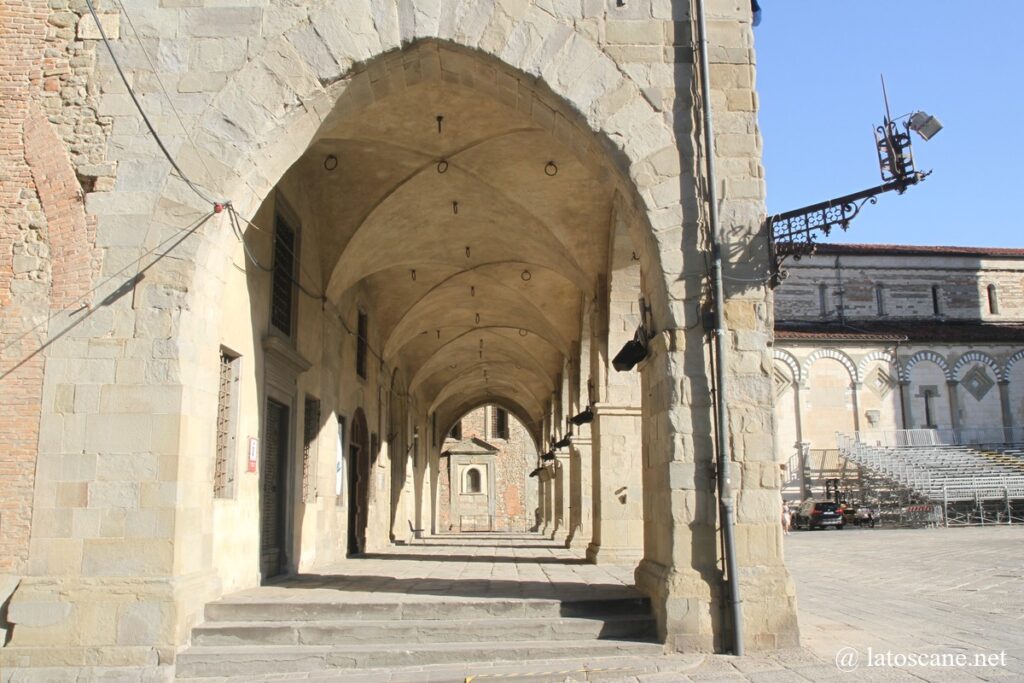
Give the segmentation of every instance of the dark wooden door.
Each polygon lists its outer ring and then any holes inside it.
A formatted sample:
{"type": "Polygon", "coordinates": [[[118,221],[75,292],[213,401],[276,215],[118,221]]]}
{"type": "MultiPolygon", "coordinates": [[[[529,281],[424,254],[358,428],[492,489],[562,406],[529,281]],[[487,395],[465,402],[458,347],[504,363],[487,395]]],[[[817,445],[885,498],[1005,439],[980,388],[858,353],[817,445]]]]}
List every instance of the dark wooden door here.
{"type": "Polygon", "coordinates": [[[285,525],[286,477],[288,457],[289,429],[289,407],[268,398],[266,416],[266,424],[261,472],[261,530],[260,565],[263,578],[267,579],[280,574],[285,568],[285,525]]]}
{"type": "Polygon", "coordinates": [[[358,531],[359,501],[359,470],[357,466],[359,454],[359,447],[350,445],[348,468],[348,493],[347,554],[352,555],[360,552],[360,544],[358,531]]]}

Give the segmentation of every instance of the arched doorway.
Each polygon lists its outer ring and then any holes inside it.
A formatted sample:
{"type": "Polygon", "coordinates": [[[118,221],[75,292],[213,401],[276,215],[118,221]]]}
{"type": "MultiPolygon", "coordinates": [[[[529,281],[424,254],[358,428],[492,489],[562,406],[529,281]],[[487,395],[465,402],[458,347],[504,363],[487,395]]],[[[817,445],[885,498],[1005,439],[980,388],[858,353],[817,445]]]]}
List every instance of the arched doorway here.
{"type": "Polygon", "coordinates": [[[356,411],[352,425],[349,452],[348,470],[349,474],[348,487],[348,513],[347,554],[354,555],[363,552],[366,547],[366,533],[368,516],[371,469],[370,464],[370,442],[365,412],[361,408],[356,411]]]}

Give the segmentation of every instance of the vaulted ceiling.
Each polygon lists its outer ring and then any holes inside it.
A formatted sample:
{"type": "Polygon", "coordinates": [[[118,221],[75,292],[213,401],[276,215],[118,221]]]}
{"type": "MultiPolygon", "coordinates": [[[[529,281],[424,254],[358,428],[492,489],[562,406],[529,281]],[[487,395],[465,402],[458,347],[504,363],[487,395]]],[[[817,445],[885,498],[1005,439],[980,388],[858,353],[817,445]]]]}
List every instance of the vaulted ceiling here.
{"type": "Polygon", "coordinates": [[[449,424],[470,408],[488,401],[506,405],[535,426],[539,423],[575,341],[580,340],[581,305],[594,297],[599,275],[608,269],[609,225],[615,186],[607,166],[582,161],[571,148],[572,139],[556,136],[537,123],[522,98],[491,98],[455,79],[438,78],[392,93],[341,117],[322,133],[289,173],[299,174],[307,198],[314,207],[321,268],[329,298],[339,303],[357,291],[366,302],[380,336],[380,351],[390,365],[401,368],[421,406],[438,411],[439,426],[449,424]],[[337,168],[325,168],[325,159],[334,156],[337,168]]]}

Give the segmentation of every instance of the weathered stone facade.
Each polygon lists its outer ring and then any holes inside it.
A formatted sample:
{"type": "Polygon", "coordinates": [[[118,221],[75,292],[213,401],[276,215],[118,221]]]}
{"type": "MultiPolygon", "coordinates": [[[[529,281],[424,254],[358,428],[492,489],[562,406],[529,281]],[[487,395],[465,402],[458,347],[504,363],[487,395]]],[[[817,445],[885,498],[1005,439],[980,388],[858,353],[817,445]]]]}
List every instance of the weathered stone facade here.
{"type": "Polygon", "coordinates": [[[714,108],[729,288],[731,440],[738,490],[738,564],[748,645],[764,649],[796,643],[794,589],[782,562],[778,472],[771,450],[770,294],[756,279],[767,259],[749,3],[711,0],[709,10],[712,103],[697,100],[691,3],[667,0],[323,2],[100,4],[101,19],[133,91],[190,185],[171,167],[147,130],[81,2],[5,4],[0,58],[3,62],[0,293],[2,486],[3,570],[20,583],[8,602],[9,642],[0,652],[2,666],[169,664],[209,600],[282,572],[308,571],[410,536],[412,527],[437,531],[436,494],[445,426],[478,405],[498,404],[519,417],[542,448],[566,433],[566,419],[592,404],[596,419],[550,469],[538,506],[549,532],[593,547],[593,559],[640,560],[636,583],[653,599],[660,635],[671,649],[724,649],[730,628],[724,619],[714,480],[710,357],[702,315],[707,301],[705,198],[698,113],[714,108]],[[609,360],[642,320],[653,335],[639,372],[615,374],[609,360]]]}
{"type": "Polygon", "coordinates": [[[965,439],[998,440],[992,437],[1024,439],[1024,349],[1024,254],[1021,250],[887,245],[821,245],[817,254],[788,265],[789,276],[776,292],[775,380],[776,384],[776,454],[784,471],[784,496],[791,500],[823,494],[825,478],[857,479],[856,473],[839,458],[835,433],[874,432],[927,428],[961,433],[965,439]]]}
{"type": "Polygon", "coordinates": [[[441,446],[437,508],[438,532],[485,531],[524,532],[537,529],[537,506],[538,480],[529,476],[537,461],[537,450],[529,430],[514,416],[498,406],[485,406],[472,411],[458,420],[441,446]],[[477,470],[478,475],[469,475],[470,468],[477,470]]]}

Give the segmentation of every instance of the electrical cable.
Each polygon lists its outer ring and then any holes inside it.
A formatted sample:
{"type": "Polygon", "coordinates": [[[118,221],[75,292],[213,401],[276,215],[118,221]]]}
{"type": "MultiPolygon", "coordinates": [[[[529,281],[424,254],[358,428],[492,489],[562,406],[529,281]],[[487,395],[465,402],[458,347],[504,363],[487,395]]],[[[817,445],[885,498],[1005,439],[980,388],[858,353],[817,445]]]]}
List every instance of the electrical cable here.
{"type": "MultiPolygon", "coordinates": [[[[83,310],[92,312],[93,306],[86,300],[92,295],[129,270],[137,266],[147,257],[159,251],[169,244],[167,249],[144,267],[140,268],[133,277],[121,285],[122,287],[131,282],[137,283],[137,278],[161,259],[165,257],[199,229],[216,213],[210,211],[168,237],[121,268],[56,312],[51,314],[0,348],[0,352],[6,351],[26,337],[45,325],[49,325],[56,316],[66,313],[70,315],[83,310]]],[[[72,323],[63,331],[45,340],[38,349],[1,375],[0,379],[13,372],[30,358],[48,346],[79,322],[72,323]]],[[[114,290],[108,298],[118,291],[114,290]]],[[[101,304],[107,303],[106,298],[101,304]]]]}
{"type": "Polygon", "coordinates": [[[177,163],[163,142],[138,99],[125,74],[116,56],[93,4],[92,0],[86,0],[87,6],[95,22],[102,39],[110,55],[115,67],[123,82],[129,95],[158,146],[163,154],[177,174],[188,186],[194,192],[205,201],[215,206],[222,206],[225,202],[218,202],[193,182],[177,163]]]}
{"type": "MultiPolygon", "coordinates": [[[[122,0],[114,0],[124,15],[139,46],[156,79],[157,83],[169,105],[182,131],[193,147],[198,150],[198,147],[191,136],[170,96],[157,68],[138,31],[129,13],[122,0]]],[[[196,155],[210,178],[214,176],[202,155],[196,155]]]]}

